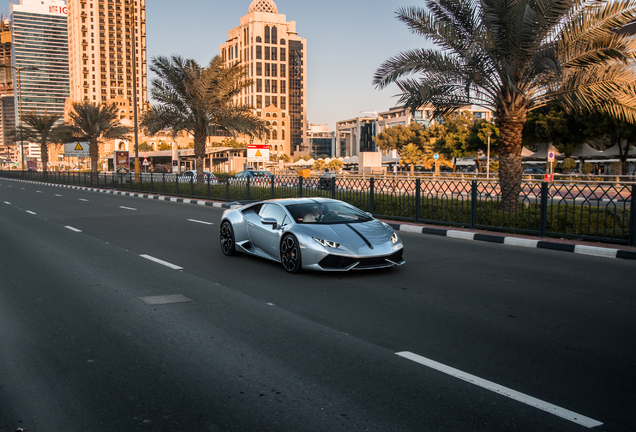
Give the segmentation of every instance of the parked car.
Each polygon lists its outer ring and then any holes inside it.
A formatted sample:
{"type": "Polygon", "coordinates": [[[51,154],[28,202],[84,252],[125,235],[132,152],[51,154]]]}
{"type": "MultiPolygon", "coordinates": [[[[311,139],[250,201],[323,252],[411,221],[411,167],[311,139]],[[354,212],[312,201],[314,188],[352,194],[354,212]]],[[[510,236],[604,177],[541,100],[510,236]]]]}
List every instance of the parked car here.
{"type": "Polygon", "coordinates": [[[527,168],[524,170],[524,174],[543,174],[544,172],[544,170],[540,168],[527,168]]]}
{"type": "MultiPolygon", "coordinates": [[[[246,170],[238,173],[232,177],[227,180],[232,184],[242,184],[247,183],[247,179],[250,178],[250,184],[268,183],[276,177],[270,172],[262,170],[246,170]]],[[[277,181],[280,182],[280,179],[277,181]]]]}
{"type": "MultiPolygon", "coordinates": [[[[189,170],[178,176],[178,183],[191,183],[189,182],[197,183],[197,170],[189,170]]],[[[215,175],[208,171],[203,171],[204,179],[205,183],[209,182],[211,184],[218,184],[218,179],[215,175]]]]}
{"type": "Polygon", "coordinates": [[[221,250],[226,255],[233,255],[238,252],[280,262],[288,273],[296,273],[302,270],[331,271],[342,271],[385,268],[404,265],[402,241],[390,225],[373,218],[370,214],[342,201],[323,198],[294,198],[262,201],[225,211],[221,220],[219,233],[221,250]]]}

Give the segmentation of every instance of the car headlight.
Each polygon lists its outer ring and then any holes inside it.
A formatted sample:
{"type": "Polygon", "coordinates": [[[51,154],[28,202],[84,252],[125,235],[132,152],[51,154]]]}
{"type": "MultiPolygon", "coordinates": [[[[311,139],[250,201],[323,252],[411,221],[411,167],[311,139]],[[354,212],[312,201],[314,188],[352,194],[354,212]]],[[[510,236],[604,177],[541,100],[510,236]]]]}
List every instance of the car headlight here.
{"type": "Polygon", "coordinates": [[[313,238],[314,240],[323,246],[333,248],[337,248],[339,247],[339,243],[318,238],[314,237],[313,238]]]}
{"type": "Polygon", "coordinates": [[[391,242],[394,244],[398,242],[399,240],[397,233],[394,232],[391,237],[391,242]]]}

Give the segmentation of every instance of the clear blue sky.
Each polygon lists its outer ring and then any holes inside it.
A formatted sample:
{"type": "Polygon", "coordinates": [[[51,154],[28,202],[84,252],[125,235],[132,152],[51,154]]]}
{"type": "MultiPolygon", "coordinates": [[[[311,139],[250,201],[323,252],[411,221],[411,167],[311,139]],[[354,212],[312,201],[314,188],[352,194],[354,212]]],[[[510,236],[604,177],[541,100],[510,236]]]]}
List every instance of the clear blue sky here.
{"type": "MultiPolygon", "coordinates": [[[[401,51],[429,46],[422,37],[411,34],[404,24],[395,19],[395,10],[405,6],[423,6],[421,0],[326,0],[318,1],[296,0],[274,0],[280,13],[286,15],[288,21],[296,21],[298,34],[307,39],[308,64],[306,69],[308,82],[307,97],[307,121],[317,124],[327,124],[334,130],[336,121],[357,117],[361,111],[384,111],[397,104],[397,87],[393,86],[380,91],[372,85],[373,74],[382,62],[401,51]]],[[[219,52],[219,45],[226,41],[229,29],[239,25],[241,16],[247,15],[251,0],[146,0],[147,50],[149,59],[156,56],[178,54],[205,64],[219,52]]],[[[7,17],[10,13],[10,1],[4,0],[4,6],[0,9],[7,17]]]]}

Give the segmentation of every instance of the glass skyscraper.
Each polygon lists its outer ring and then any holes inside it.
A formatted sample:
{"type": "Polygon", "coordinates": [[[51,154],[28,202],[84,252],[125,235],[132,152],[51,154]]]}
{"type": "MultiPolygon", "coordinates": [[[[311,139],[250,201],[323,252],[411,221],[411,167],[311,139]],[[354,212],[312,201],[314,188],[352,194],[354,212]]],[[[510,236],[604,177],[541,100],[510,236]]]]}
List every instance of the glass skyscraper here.
{"type": "Polygon", "coordinates": [[[41,115],[46,109],[49,114],[64,114],[65,99],[69,97],[69,70],[67,20],[67,8],[65,2],[60,0],[20,0],[20,4],[12,4],[12,53],[15,96],[16,124],[19,124],[20,107],[19,95],[20,93],[22,115],[36,110],[41,115]],[[20,83],[18,84],[18,69],[20,69],[20,83]]]}

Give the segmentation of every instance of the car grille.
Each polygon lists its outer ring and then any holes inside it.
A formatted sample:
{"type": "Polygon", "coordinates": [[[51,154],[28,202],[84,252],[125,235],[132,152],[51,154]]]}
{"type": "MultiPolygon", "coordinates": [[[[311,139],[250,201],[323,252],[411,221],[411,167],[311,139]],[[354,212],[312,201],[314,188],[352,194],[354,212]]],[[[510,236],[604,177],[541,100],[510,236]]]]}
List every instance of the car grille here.
{"type": "Polygon", "coordinates": [[[325,269],[344,269],[356,263],[360,263],[353,269],[360,269],[386,267],[393,265],[392,263],[398,263],[402,262],[403,248],[393,254],[381,257],[361,258],[357,258],[333,255],[329,255],[321,260],[318,265],[325,269]]]}

